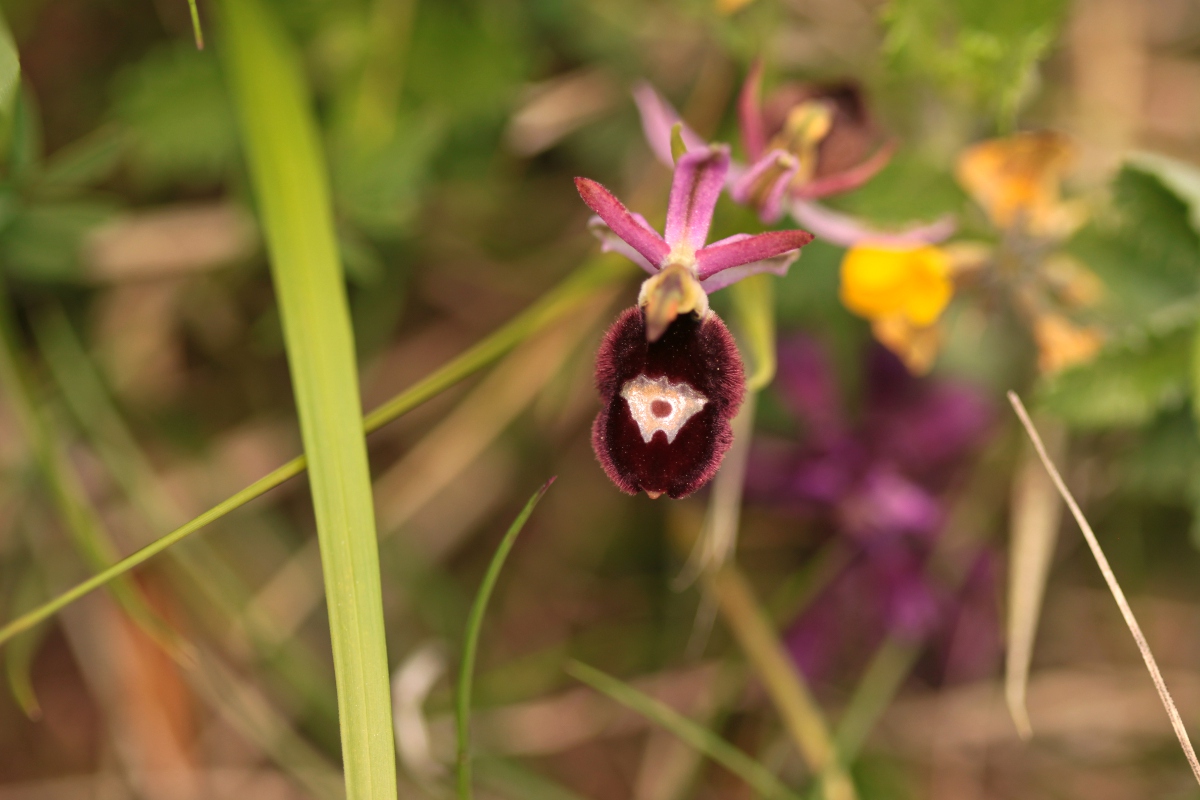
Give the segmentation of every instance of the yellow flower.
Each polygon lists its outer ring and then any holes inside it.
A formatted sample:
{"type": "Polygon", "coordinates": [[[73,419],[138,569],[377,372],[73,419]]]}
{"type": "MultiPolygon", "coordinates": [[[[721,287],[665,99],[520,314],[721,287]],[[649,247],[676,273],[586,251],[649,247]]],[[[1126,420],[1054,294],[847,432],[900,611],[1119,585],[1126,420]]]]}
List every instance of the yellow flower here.
{"type": "Polygon", "coordinates": [[[1059,314],[1045,314],[1035,319],[1033,333],[1039,352],[1039,369],[1047,375],[1072,366],[1090,361],[1099,350],[1103,343],[1103,336],[1096,328],[1081,328],[1059,314]]]}
{"type": "Polygon", "coordinates": [[[944,251],[931,245],[899,245],[874,242],[867,242],[851,247],[842,261],[840,297],[847,310],[872,320],[897,317],[917,327],[927,327],[935,322],[950,300],[953,290],[950,274],[950,261],[944,251]]]}
{"type": "Polygon", "coordinates": [[[1050,131],[1020,133],[1009,137],[985,141],[969,148],[960,155],[956,167],[957,180],[984,210],[993,224],[1002,229],[1020,228],[1035,236],[1062,238],[1068,235],[1084,221],[1085,211],[1081,204],[1061,200],[1061,182],[1075,159],[1075,149],[1065,136],[1050,131]]]}

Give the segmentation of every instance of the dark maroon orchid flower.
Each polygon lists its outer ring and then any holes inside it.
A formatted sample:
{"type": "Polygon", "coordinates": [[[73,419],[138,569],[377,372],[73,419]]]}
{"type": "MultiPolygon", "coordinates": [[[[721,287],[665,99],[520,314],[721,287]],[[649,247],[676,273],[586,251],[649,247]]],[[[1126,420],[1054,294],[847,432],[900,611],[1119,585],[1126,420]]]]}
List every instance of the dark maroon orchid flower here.
{"type": "Polygon", "coordinates": [[[709,307],[707,294],[749,275],[765,271],[782,273],[813,236],[797,229],[754,235],[740,234],[706,245],[712,216],[730,165],[727,147],[705,147],[681,156],[676,165],[663,237],[639,215],[632,213],[599,183],[585,178],[575,179],[580,195],[598,216],[592,223],[607,249],[624,253],[651,274],[640,290],[638,307],[625,312],[608,332],[597,357],[597,383],[604,406],[593,427],[593,444],[599,461],[615,484],[630,494],[645,490],[650,496],[685,497],[706,483],[715,473],[733,438],[729,423],[739,407],[744,391],[743,370],[734,342],[723,322],[709,307]]]}
{"type": "Polygon", "coordinates": [[[955,620],[970,614],[979,626],[972,644],[954,632],[955,661],[986,662],[997,646],[994,608],[988,605],[995,575],[987,549],[968,556],[978,564],[963,567],[972,576],[962,590],[950,591],[929,578],[926,565],[945,521],[942,498],[955,476],[987,435],[992,415],[990,404],[974,388],[953,382],[914,378],[892,354],[877,346],[870,351],[861,417],[850,419],[825,354],[810,338],[798,337],[781,343],[776,387],[806,430],[802,443],[760,442],[752,456],[747,487],[752,498],[801,513],[844,537],[854,554],[848,566],[791,628],[786,639],[797,661],[812,676],[833,668],[849,653],[871,648],[888,632],[916,642],[959,629],[955,620]]]}
{"type": "MultiPolygon", "coordinates": [[[[777,222],[785,212],[819,237],[837,245],[850,246],[865,240],[913,243],[937,243],[954,233],[954,221],[948,218],[895,231],[881,230],[854,218],[819,205],[814,200],[860,187],[889,162],[895,143],[883,136],[870,116],[857,86],[848,82],[826,85],[787,83],[771,93],[764,105],[760,100],[762,69],[756,62],[746,79],[739,102],[739,115],[743,145],[750,164],[732,164],[727,186],[734,201],[755,208],[765,223],[777,222]]],[[[675,109],[644,81],[633,89],[649,146],[661,162],[672,165],[672,132],[677,124],[688,153],[708,147],[706,141],[683,123],[675,109]]]]}

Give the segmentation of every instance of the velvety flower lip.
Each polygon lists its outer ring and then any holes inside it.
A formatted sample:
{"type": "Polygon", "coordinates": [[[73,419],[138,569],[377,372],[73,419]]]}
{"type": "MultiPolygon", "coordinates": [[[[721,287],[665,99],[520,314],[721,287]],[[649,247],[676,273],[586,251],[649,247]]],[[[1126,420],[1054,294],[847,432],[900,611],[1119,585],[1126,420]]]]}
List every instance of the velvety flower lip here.
{"type": "MultiPolygon", "coordinates": [[[[604,471],[617,487],[631,495],[643,490],[653,498],[665,494],[677,500],[690,494],[712,479],[732,441],[731,419],[735,416],[744,396],[744,373],[733,338],[718,316],[711,313],[702,318],[679,317],[658,340],[648,341],[642,310],[630,307],[608,331],[597,355],[596,384],[604,406],[593,423],[592,446],[604,471]],[[679,387],[688,399],[703,399],[702,403],[685,404],[686,421],[672,433],[665,429],[653,430],[647,438],[647,421],[636,418],[628,396],[630,386],[679,387]]],[[[660,414],[664,420],[678,412],[674,406],[660,414]]]]}

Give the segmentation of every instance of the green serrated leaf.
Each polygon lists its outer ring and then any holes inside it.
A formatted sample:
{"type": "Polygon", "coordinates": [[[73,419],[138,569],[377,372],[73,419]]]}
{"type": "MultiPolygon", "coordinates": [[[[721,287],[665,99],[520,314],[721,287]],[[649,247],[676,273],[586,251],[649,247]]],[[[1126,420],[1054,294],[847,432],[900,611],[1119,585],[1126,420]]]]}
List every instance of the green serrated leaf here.
{"type": "Polygon", "coordinates": [[[1064,372],[1049,381],[1039,395],[1043,409],[1060,417],[1069,425],[1080,428],[1132,427],[1146,423],[1163,410],[1182,406],[1189,394],[1194,335],[1192,325],[1165,333],[1137,337],[1130,341],[1109,346],[1091,363],[1064,372]]]}
{"type": "Polygon", "coordinates": [[[1189,207],[1157,177],[1141,170],[1125,168],[1119,173],[1113,183],[1114,215],[1097,218],[1070,242],[1070,252],[1099,276],[1106,286],[1101,312],[1122,321],[1137,322],[1180,297],[1194,294],[1200,286],[1200,240],[1191,225],[1189,207]]]}

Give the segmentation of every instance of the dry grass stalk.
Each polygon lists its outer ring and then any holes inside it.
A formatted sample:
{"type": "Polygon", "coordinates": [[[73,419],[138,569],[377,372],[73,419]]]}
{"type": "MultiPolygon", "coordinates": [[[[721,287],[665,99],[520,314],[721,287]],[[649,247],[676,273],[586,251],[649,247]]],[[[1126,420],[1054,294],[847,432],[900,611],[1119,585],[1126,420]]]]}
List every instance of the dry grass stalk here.
{"type": "Polygon", "coordinates": [[[1043,465],[1080,528],[1113,597],[1116,602],[1142,656],[1195,778],[1200,784],[1200,764],[1181,717],[1143,633],[1091,527],[1049,456],[1044,445],[1021,400],[1014,392],[1010,391],[1007,396],[1032,442],[1043,465]]]}

